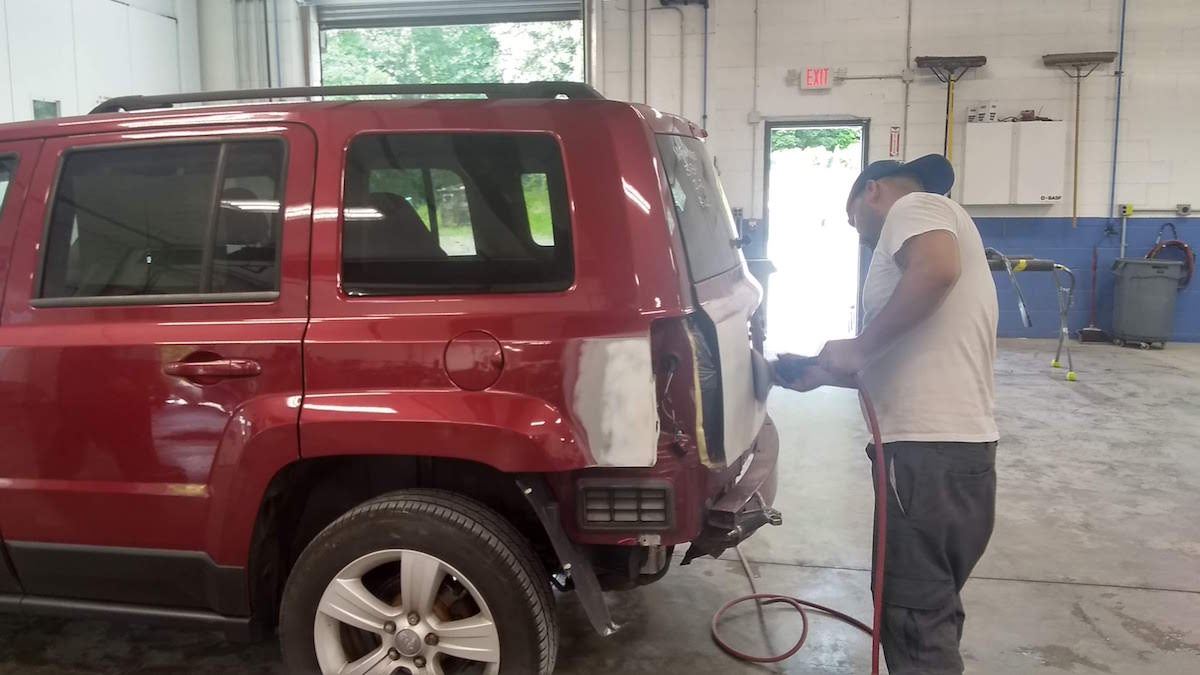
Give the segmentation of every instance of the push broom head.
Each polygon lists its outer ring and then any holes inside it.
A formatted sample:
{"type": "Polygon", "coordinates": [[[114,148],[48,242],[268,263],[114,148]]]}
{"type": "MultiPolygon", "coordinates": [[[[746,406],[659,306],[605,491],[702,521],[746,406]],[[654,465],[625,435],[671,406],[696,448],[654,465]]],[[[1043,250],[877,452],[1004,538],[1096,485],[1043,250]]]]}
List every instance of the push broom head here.
{"type": "Polygon", "coordinates": [[[1087,52],[1083,53],[1063,53],[1043,55],[1044,66],[1054,68],[1084,68],[1090,66],[1097,66],[1113,62],[1118,56],[1117,52],[1087,52]]]}
{"type": "Polygon", "coordinates": [[[974,56],[920,56],[915,58],[916,65],[920,68],[951,70],[982,67],[987,61],[986,56],[976,55],[974,56]]]}

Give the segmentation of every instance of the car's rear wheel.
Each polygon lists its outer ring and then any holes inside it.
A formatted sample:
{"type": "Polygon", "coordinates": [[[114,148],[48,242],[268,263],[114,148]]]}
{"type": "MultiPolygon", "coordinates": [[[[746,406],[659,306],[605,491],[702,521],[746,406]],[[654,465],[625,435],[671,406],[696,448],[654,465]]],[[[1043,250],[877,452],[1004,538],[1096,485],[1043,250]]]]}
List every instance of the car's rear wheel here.
{"type": "Polygon", "coordinates": [[[356,675],[504,675],[511,673],[551,673],[558,641],[552,600],[544,573],[527,541],[502,517],[481,504],[452,493],[428,490],[414,490],[386,495],[355,507],[325,529],[306,547],[289,576],[281,608],[280,629],[283,654],[289,672],[356,675]]]}

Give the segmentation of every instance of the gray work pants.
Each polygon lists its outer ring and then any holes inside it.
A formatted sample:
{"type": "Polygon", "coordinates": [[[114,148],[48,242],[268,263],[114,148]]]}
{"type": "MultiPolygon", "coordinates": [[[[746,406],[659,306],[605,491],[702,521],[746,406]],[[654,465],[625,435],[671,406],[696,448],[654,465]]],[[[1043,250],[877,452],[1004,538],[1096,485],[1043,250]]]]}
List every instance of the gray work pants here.
{"type": "MultiPolygon", "coordinates": [[[[959,649],[965,615],[959,594],[972,570],[986,549],[994,524],[996,481],[994,462],[997,443],[894,442],[884,445],[888,485],[886,561],[881,641],[890,675],[960,675],[964,668],[959,649]]],[[[867,452],[874,462],[874,446],[868,446],[867,452]]]]}

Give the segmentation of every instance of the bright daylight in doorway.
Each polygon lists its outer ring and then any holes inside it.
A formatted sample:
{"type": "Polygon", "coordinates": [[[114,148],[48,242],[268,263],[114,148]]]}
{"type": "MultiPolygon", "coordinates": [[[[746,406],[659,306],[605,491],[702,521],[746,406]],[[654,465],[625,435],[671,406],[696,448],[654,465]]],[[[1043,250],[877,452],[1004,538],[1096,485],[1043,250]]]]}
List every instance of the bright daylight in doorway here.
{"type": "Polygon", "coordinates": [[[858,309],[859,243],[857,234],[847,222],[844,199],[861,168],[864,152],[862,126],[771,127],[768,175],[768,204],[769,224],[768,256],[778,268],[769,281],[766,350],[777,353],[815,354],[828,340],[852,337],[856,331],[858,309]]]}

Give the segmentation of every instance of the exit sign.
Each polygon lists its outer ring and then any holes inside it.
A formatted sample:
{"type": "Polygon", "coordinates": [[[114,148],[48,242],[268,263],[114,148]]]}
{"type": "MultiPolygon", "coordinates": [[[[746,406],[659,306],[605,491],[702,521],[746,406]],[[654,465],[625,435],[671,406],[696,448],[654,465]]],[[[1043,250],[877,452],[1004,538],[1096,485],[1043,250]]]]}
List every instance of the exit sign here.
{"type": "Polygon", "coordinates": [[[800,88],[805,90],[831,89],[830,74],[830,67],[811,68],[804,68],[800,82],[800,88]]]}

